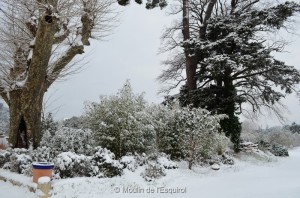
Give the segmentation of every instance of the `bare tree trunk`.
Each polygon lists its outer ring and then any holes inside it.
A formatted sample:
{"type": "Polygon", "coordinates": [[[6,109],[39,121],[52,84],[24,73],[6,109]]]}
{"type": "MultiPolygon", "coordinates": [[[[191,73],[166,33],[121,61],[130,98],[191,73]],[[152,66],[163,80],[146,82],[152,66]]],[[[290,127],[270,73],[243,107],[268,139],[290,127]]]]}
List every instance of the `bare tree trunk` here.
{"type": "MultiPolygon", "coordinates": [[[[184,49],[186,61],[186,76],[187,80],[186,84],[189,95],[190,98],[190,92],[194,90],[196,90],[197,86],[196,85],[196,77],[195,79],[196,72],[196,68],[197,64],[195,55],[191,56],[191,51],[190,53],[189,45],[186,45],[185,49],[184,49]]],[[[190,38],[190,32],[189,27],[190,29],[189,16],[189,0],[183,0],[183,14],[182,23],[183,25],[182,30],[183,38],[184,42],[189,42],[190,38]]]]}
{"type": "MultiPolygon", "coordinates": [[[[197,81],[196,76],[197,66],[198,62],[202,59],[196,52],[191,53],[190,48],[189,50],[189,45],[186,45],[185,49],[184,49],[186,61],[186,76],[187,80],[186,84],[188,92],[188,96],[190,103],[194,105],[195,106],[197,106],[197,101],[194,100],[191,93],[197,89],[197,81]]],[[[190,39],[190,32],[189,11],[189,0],[183,0],[182,5],[183,13],[182,26],[183,24],[182,30],[183,38],[184,42],[188,42],[190,39]]],[[[205,36],[205,34],[208,22],[212,14],[213,9],[215,4],[216,4],[217,0],[211,0],[208,5],[205,16],[204,17],[203,25],[199,32],[199,39],[203,39],[205,36]]]]}

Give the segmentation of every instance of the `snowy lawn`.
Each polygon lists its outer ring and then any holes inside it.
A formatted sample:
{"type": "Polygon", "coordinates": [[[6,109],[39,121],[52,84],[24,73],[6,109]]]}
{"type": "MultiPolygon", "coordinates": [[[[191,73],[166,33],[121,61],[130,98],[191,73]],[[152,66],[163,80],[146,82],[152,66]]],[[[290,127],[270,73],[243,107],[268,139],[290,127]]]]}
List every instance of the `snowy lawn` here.
{"type": "MultiPolygon", "coordinates": [[[[151,183],[147,183],[140,175],[142,170],[140,168],[133,173],[128,171],[121,177],[117,177],[109,179],[83,178],[66,179],[53,181],[53,198],[96,198],[100,197],[109,198],[116,198],[120,197],[125,198],[137,197],[141,198],[156,197],[209,198],[300,198],[300,172],[299,168],[300,162],[300,148],[290,151],[290,157],[284,158],[276,158],[279,160],[268,163],[254,160],[254,157],[245,157],[244,155],[238,160],[234,166],[221,166],[220,171],[215,171],[205,168],[196,168],[192,171],[187,170],[185,165],[181,164],[177,170],[167,170],[167,176],[151,183]]],[[[23,197],[37,197],[24,188],[12,186],[11,184],[0,181],[0,195],[5,198],[16,197],[14,198],[23,197]]]]}

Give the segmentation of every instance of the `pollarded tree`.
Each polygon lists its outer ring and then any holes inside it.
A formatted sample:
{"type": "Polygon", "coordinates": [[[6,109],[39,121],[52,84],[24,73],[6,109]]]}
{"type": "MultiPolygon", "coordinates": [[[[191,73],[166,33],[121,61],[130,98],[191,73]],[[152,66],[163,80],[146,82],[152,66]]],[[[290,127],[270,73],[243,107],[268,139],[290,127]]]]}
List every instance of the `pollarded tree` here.
{"type": "Polygon", "coordinates": [[[84,46],[89,46],[89,38],[100,38],[105,35],[110,28],[110,24],[114,19],[112,7],[114,3],[112,0],[7,0],[1,0],[0,3],[1,10],[0,15],[0,38],[1,42],[0,47],[0,55],[1,59],[0,66],[0,94],[9,106],[11,119],[10,120],[10,130],[9,139],[13,147],[27,147],[31,144],[37,148],[40,138],[41,112],[44,93],[58,79],[69,73],[68,70],[74,63],[74,58],[78,55],[84,53],[84,46]]]}

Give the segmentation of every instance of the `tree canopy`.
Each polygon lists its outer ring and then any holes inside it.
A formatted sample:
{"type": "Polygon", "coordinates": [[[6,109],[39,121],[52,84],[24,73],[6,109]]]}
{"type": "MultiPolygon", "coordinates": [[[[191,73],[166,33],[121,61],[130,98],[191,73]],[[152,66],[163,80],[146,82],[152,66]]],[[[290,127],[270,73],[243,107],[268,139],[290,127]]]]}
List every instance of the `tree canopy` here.
{"type": "Polygon", "coordinates": [[[281,52],[286,43],[279,41],[268,43],[268,39],[264,36],[266,33],[271,34],[280,29],[285,27],[285,23],[300,10],[300,4],[293,2],[286,2],[271,6],[261,6],[258,1],[244,1],[234,0],[229,3],[226,1],[215,4],[214,11],[207,22],[205,30],[203,27],[208,6],[214,1],[207,1],[198,3],[197,1],[190,1],[189,14],[190,21],[189,25],[190,37],[185,37],[182,30],[182,36],[174,37],[176,31],[180,29],[185,29],[184,23],[176,23],[174,27],[169,28],[163,36],[167,44],[166,49],[173,52],[172,57],[164,63],[169,67],[159,78],[164,82],[168,80],[178,81],[177,85],[182,81],[187,83],[182,87],[180,96],[181,104],[185,106],[191,104],[196,107],[206,108],[215,113],[228,115],[229,118],[221,121],[222,129],[238,147],[241,125],[238,119],[237,114],[241,112],[241,108],[242,104],[247,103],[251,105],[253,111],[259,111],[263,106],[274,110],[274,104],[280,103],[280,99],[284,98],[286,94],[297,92],[297,85],[300,81],[300,72],[292,66],[287,65],[273,56],[271,52],[281,52]],[[182,70],[187,70],[190,58],[194,63],[194,74],[192,77],[196,85],[196,89],[190,89],[188,81],[188,71],[186,74],[186,78],[182,77],[182,70]],[[182,50],[178,50],[181,46],[182,50]]]}

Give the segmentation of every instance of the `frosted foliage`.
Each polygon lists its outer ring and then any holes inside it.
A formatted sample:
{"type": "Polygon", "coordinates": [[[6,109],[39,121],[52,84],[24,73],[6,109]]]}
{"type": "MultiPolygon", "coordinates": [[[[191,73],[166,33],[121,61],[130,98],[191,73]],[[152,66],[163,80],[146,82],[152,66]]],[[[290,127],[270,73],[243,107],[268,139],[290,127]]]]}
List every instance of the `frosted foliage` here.
{"type": "Polygon", "coordinates": [[[295,133],[291,132],[288,128],[284,127],[274,127],[263,130],[261,129],[256,129],[253,125],[252,129],[251,127],[247,127],[245,123],[241,136],[244,141],[249,141],[257,143],[267,142],[270,146],[279,144],[288,148],[292,148],[295,147],[300,146],[300,134],[295,133]]]}
{"type": "Polygon", "coordinates": [[[207,157],[214,152],[220,147],[224,150],[228,143],[228,139],[222,134],[218,133],[220,127],[218,122],[226,116],[222,115],[211,115],[209,111],[202,109],[188,108],[190,107],[184,108],[180,107],[178,103],[176,102],[169,107],[165,106],[157,106],[152,108],[152,114],[154,115],[156,124],[155,126],[157,133],[157,142],[159,151],[164,152],[170,155],[172,159],[185,158],[183,159],[193,160],[200,157],[207,157]]]}
{"type": "Polygon", "coordinates": [[[53,118],[52,113],[48,113],[45,117],[42,117],[42,121],[41,126],[42,128],[42,132],[45,132],[47,130],[49,131],[51,135],[54,135],[55,131],[56,131],[58,126],[57,122],[55,122],[53,118]]]}
{"type": "Polygon", "coordinates": [[[80,129],[87,128],[87,126],[85,118],[81,116],[82,117],[78,117],[74,116],[70,118],[63,121],[62,125],[65,127],[74,128],[80,129]]]}
{"type": "Polygon", "coordinates": [[[138,163],[136,159],[135,160],[135,156],[123,156],[120,160],[120,162],[124,167],[125,168],[133,172],[137,169],[138,165],[138,163]]]}
{"type": "Polygon", "coordinates": [[[145,180],[149,182],[152,181],[153,181],[162,177],[166,176],[166,173],[164,167],[162,165],[155,163],[149,163],[146,167],[144,173],[141,174],[141,175],[145,180]]]}
{"type": "Polygon", "coordinates": [[[219,128],[219,122],[224,116],[211,115],[209,111],[201,109],[181,108],[177,102],[168,106],[158,105],[148,105],[145,101],[142,95],[137,95],[133,94],[130,84],[128,80],[123,87],[116,95],[107,97],[101,97],[100,103],[90,103],[86,106],[87,110],[86,114],[89,127],[93,132],[95,137],[96,143],[101,146],[109,149],[115,153],[117,158],[120,158],[128,153],[144,153],[163,152],[170,155],[171,159],[194,159],[196,156],[207,157],[218,148],[223,151],[226,144],[226,138],[221,135],[217,135],[219,128]],[[193,155],[187,150],[194,149],[193,155]]]}
{"type": "Polygon", "coordinates": [[[74,152],[80,154],[90,154],[93,148],[94,144],[94,139],[93,135],[91,131],[87,129],[76,129],[64,127],[60,128],[58,128],[58,129],[52,137],[51,132],[47,131],[45,132],[40,143],[40,146],[46,146],[55,149],[58,153],[63,152],[68,152],[66,151],[74,152]]]}
{"type": "Polygon", "coordinates": [[[6,108],[0,101],[0,133],[7,133],[9,128],[9,112],[8,108],[6,108]]]}
{"type": "Polygon", "coordinates": [[[1,168],[11,170],[9,171],[15,172],[21,174],[31,175],[31,164],[33,160],[29,150],[24,149],[20,149],[16,148],[17,149],[10,149],[6,151],[1,151],[0,154],[0,162],[1,168]],[[2,161],[1,159],[2,157],[2,161]]]}
{"type": "Polygon", "coordinates": [[[89,156],[78,154],[71,152],[64,152],[59,154],[54,161],[55,167],[55,172],[59,178],[63,178],[88,176],[103,177],[111,177],[122,174],[122,166],[118,161],[114,159],[114,154],[110,151],[104,148],[96,147],[93,154],[89,156]]]}
{"type": "Polygon", "coordinates": [[[127,81],[122,88],[116,95],[110,96],[102,96],[100,99],[100,103],[90,103],[86,106],[87,114],[86,112],[89,128],[93,131],[97,144],[107,148],[114,152],[118,158],[124,155],[128,152],[139,152],[141,153],[150,150],[153,145],[153,141],[155,132],[152,123],[151,115],[146,112],[147,104],[144,98],[143,94],[137,95],[133,93],[129,81],[127,81]]]}

